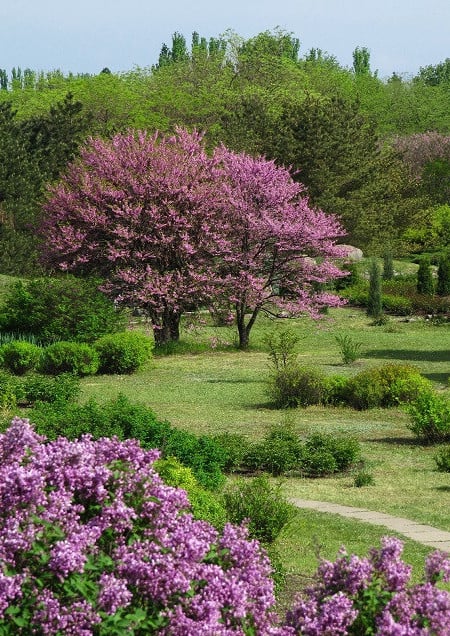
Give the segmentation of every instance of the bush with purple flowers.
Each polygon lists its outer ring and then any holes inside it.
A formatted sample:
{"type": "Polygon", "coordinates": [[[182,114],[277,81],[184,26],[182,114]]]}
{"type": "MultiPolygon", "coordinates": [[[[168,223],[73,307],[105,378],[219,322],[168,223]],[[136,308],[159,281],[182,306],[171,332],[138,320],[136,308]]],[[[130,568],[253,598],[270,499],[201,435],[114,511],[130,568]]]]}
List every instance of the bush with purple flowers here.
{"type": "Polygon", "coordinates": [[[163,484],[153,465],[159,454],[157,450],[144,450],[136,440],[119,441],[116,437],[93,440],[88,434],[73,442],[61,437],[51,442],[36,434],[27,420],[15,418],[6,432],[0,436],[0,634],[74,635],[78,636],[138,634],[203,635],[290,635],[294,630],[279,625],[272,609],[274,601],[270,562],[257,541],[249,540],[246,529],[227,524],[221,534],[207,522],[195,520],[190,512],[186,492],[163,484]]]}
{"type": "Polygon", "coordinates": [[[298,599],[292,610],[287,613],[287,624],[295,628],[295,633],[307,636],[336,636],[340,635],[363,636],[445,636],[450,634],[450,594],[436,586],[437,581],[450,581],[450,561],[446,553],[436,551],[428,557],[425,567],[425,583],[409,586],[411,568],[401,560],[402,542],[392,537],[383,537],[381,549],[372,549],[367,558],[360,558],[354,555],[349,556],[343,548],[335,562],[322,561],[318,570],[316,583],[306,591],[305,596],[298,599]]]}

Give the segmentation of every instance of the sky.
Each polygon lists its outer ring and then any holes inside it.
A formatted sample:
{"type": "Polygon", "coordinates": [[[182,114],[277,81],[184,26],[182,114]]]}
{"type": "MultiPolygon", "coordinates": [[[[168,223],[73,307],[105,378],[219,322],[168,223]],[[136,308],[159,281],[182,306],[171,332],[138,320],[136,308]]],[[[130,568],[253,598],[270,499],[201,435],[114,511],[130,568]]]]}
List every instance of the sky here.
{"type": "Polygon", "coordinates": [[[300,57],[314,47],[334,55],[342,66],[352,67],[352,51],[358,46],[369,48],[372,71],[378,70],[379,77],[387,78],[394,72],[407,76],[415,75],[420,67],[437,64],[450,56],[450,0],[223,0],[219,2],[210,0],[0,0],[0,67],[10,72],[13,67],[30,68],[37,71],[61,70],[65,73],[99,73],[105,66],[115,73],[156,64],[162,43],[170,44],[174,31],[184,34],[189,44],[193,30],[206,38],[217,37],[229,29],[246,39],[277,27],[294,34],[300,41],[300,57]]]}

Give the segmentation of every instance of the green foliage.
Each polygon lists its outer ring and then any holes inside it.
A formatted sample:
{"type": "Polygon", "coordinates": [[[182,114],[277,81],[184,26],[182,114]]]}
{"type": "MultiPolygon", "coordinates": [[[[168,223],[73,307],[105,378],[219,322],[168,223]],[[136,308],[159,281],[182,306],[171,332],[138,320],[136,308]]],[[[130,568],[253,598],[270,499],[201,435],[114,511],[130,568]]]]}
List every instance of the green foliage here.
{"type": "Polygon", "coordinates": [[[163,458],[174,456],[186,466],[190,467],[199,483],[205,488],[213,490],[224,484],[223,467],[226,461],[226,451],[211,438],[206,436],[197,436],[192,433],[172,427],[168,422],[159,421],[151,409],[143,405],[132,403],[122,395],[115,400],[110,401],[103,405],[98,404],[94,399],[82,404],[69,403],[61,404],[38,404],[33,412],[33,420],[39,433],[47,435],[51,440],[62,434],[70,439],[75,439],[88,432],[95,438],[117,436],[120,440],[132,438],[138,439],[144,448],[160,448],[163,458]]]}
{"type": "Polygon", "coordinates": [[[325,378],[325,388],[322,402],[326,405],[338,406],[346,404],[348,393],[347,385],[349,381],[349,377],[333,374],[325,378]]]}
{"type": "Polygon", "coordinates": [[[378,318],[382,313],[381,277],[380,274],[380,270],[376,259],[372,259],[369,270],[369,289],[366,313],[369,317],[378,318]]]}
{"type": "Polygon", "coordinates": [[[294,363],[295,363],[297,355],[297,346],[300,339],[298,335],[293,330],[288,328],[277,332],[273,331],[265,336],[264,343],[269,348],[269,359],[275,370],[278,371],[282,370],[294,363]]]}
{"type": "Polygon", "coordinates": [[[445,472],[450,473],[450,446],[445,446],[439,450],[436,454],[434,458],[438,472],[445,472]]]}
{"type": "Polygon", "coordinates": [[[155,468],[166,484],[183,489],[187,492],[193,516],[197,519],[201,519],[207,521],[219,530],[223,528],[227,520],[225,509],[218,497],[213,493],[201,487],[198,482],[191,468],[185,466],[178,460],[174,457],[168,457],[165,459],[161,459],[155,462],[155,468]]]}
{"type": "Polygon", "coordinates": [[[112,302],[98,290],[99,281],[85,281],[68,275],[60,278],[40,278],[25,283],[20,281],[12,286],[0,312],[0,326],[3,331],[18,331],[33,334],[47,342],[58,340],[73,340],[83,342],[91,342],[105,334],[123,329],[124,324],[123,315],[117,312],[112,302]]]}
{"type": "Polygon", "coordinates": [[[450,296],[450,252],[444,252],[441,256],[439,262],[437,275],[437,279],[436,292],[439,296],[450,296]]]}
{"type": "Polygon", "coordinates": [[[383,269],[382,276],[383,280],[392,280],[394,277],[394,268],[392,250],[386,250],[383,255],[383,269]]]}
{"type": "Polygon", "coordinates": [[[152,342],[148,337],[143,334],[138,332],[127,331],[113,334],[108,334],[95,341],[93,345],[99,356],[100,361],[99,372],[109,374],[127,374],[132,373],[140,368],[143,364],[149,360],[152,350],[152,342]]]}
{"type": "Polygon", "coordinates": [[[273,427],[261,442],[251,445],[242,460],[243,465],[252,470],[258,470],[267,472],[275,476],[283,474],[297,468],[301,458],[302,446],[299,438],[289,427],[281,426],[273,427]]]}
{"type": "Polygon", "coordinates": [[[239,524],[248,519],[249,536],[265,543],[273,543],[287,523],[293,518],[296,512],[294,506],[287,502],[281,491],[281,484],[272,485],[266,475],[261,475],[250,480],[246,479],[239,479],[233,482],[224,490],[223,499],[228,517],[232,523],[239,524]]]}
{"type": "Polygon", "coordinates": [[[13,409],[24,397],[24,393],[21,381],[21,379],[6,371],[0,371],[0,409],[13,409]]]}
{"type": "Polygon", "coordinates": [[[98,370],[99,366],[99,358],[97,353],[94,348],[85,343],[59,341],[45,347],[42,352],[40,368],[44,373],[55,375],[63,373],[71,373],[82,376],[95,374],[98,370]]]}
{"type": "Polygon", "coordinates": [[[362,371],[354,376],[348,381],[346,389],[346,402],[355,409],[362,410],[377,407],[388,407],[413,400],[419,391],[426,391],[432,384],[421,376],[419,371],[414,366],[403,364],[387,364],[362,371]]]}
{"type": "Polygon", "coordinates": [[[21,340],[17,340],[1,346],[1,356],[3,364],[8,370],[17,375],[22,375],[29,371],[34,370],[38,367],[42,351],[42,350],[39,346],[29,342],[21,340]]]}
{"type": "Polygon", "coordinates": [[[335,338],[339,346],[343,361],[344,364],[349,364],[357,360],[363,343],[355,341],[349,334],[336,334],[335,338]]]}
{"type": "Polygon", "coordinates": [[[417,274],[417,291],[419,294],[432,295],[434,292],[434,283],[432,274],[431,269],[431,265],[430,260],[428,256],[423,256],[419,262],[419,268],[417,274]]]}
{"type": "Polygon", "coordinates": [[[300,406],[304,407],[315,404],[319,404],[323,399],[325,388],[325,378],[323,373],[315,367],[309,366],[301,366],[296,363],[292,363],[273,372],[268,381],[267,392],[272,402],[276,408],[294,408],[300,406]]]}
{"type": "Polygon", "coordinates": [[[419,440],[424,443],[441,443],[450,441],[450,402],[445,397],[430,390],[419,393],[415,400],[406,406],[411,420],[408,427],[419,440]]]}
{"type": "Polygon", "coordinates": [[[363,469],[356,473],[354,480],[354,486],[358,488],[373,485],[375,483],[373,474],[367,470],[363,469]]]}
{"type": "Polygon", "coordinates": [[[344,471],[353,465],[360,459],[361,453],[361,449],[359,443],[355,438],[347,436],[337,436],[318,433],[310,436],[305,442],[302,456],[301,467],[302,471],[309,476],[316,477],[344,471]]]}
{"type": "Polygon", "coordinates": [[[249,449],[250,443],[242,434],[225,432],[213,436],[213,440],[223,449],[225,456],[223,470],[227,473],[232,473],[240,467],[245,456],[249,449]]]}
{"type": "Polygon", "coordinates": [[[63,373],[54,377],[37,374],[30,374],[25,376],[22,381],[25,402],[31,404],[38,402],[61,403],[68,401],[73,401],[80,395],[80,382],[77,376],[63,373]]]}

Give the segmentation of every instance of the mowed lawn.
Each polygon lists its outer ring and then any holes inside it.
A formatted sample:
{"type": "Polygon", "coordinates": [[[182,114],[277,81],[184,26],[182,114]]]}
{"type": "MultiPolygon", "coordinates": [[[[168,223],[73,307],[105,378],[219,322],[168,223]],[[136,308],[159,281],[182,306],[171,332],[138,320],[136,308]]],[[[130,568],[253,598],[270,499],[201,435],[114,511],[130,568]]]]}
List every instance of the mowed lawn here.
{"type": "MultiPolygon", "coordinates": [[[[183,332],[180,350],[171,355],[154,357],[144,370],[130,376],[101,376],[85,378],[82,383],[82,399],[94,398],[101,402],[115,397],[121,393],[152,408],[157,415],[176,426],[198,433],[214,434],[220,432],[242,433],[251,441],[261,438],[270,427],[288,422],[301,436],[313,432],[350,433],[360,440],[374,484],[361,488],[355,488],[353,473],[318,479],[284,478],[283,486],[287,495],[359,506],[404,517],[450,531],[450,474],[436,472],[433,458],[437,448],[419,445],[408,429],[408,415],[401,409],[376,409],[359,412],[348,408],[314,407],[285,410],[272,409],[266,394],[266,382],[270,369],[264,335],[278,329],[293,329],[299,335],[298,354],[300,362],[320,368],[327,374],[353,374],[367,367],[390,362],[413,364],[434,383],[437,390],[447,393],[450,370],[450,324],[433,325],[421,319],[409,321],[392,317],[385,326],[372,326],[363,311],[348,308],[333,311],[318,323],[308,319],[273,321],[262,318],[253,331],[251,350],[243,352],[223,343],[233,341],[233,332],[226,328],[203,327],[183,332]],[[351,365],[344,365],[335,336],[345,333],[361,344],[360,358],[351,365]],[[213,349],[218,340],[222,343],[218,349],[213,349]]],[[[346,544],[349,551],[363,554],[385,534],[396,534],[381,528],[321,513],[300,510],[297,517],[283,533],[277,545],[285,565],[294,577],[308,577],[316,567],[317,554],[333,559],[341,544],[346,544]]],[[[415,565],[416,578],[420,576],[420,567],[429,549],[406,540],[405,558],[415,565]]]]}

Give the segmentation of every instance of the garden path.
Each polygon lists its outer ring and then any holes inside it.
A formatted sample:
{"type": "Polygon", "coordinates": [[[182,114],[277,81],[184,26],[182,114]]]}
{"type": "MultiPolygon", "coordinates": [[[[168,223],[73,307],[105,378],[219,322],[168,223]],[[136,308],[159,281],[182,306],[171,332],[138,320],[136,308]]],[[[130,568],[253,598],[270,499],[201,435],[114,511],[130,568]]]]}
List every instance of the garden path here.
{"type": "Polygon", "coordinates": [[[406,537],[428,546],[437,548],[444,551],[450,552],[450,532],[440,530],[433,527],[403,518],[389,515],[389,514],[371,511],[364,508],[345,506],[340,504],[295,498],[290,498],[291,503],[300,508],[306,508],[328,513],[335,514],[373,524],[382,526],[402,534],[406,537]]]}

